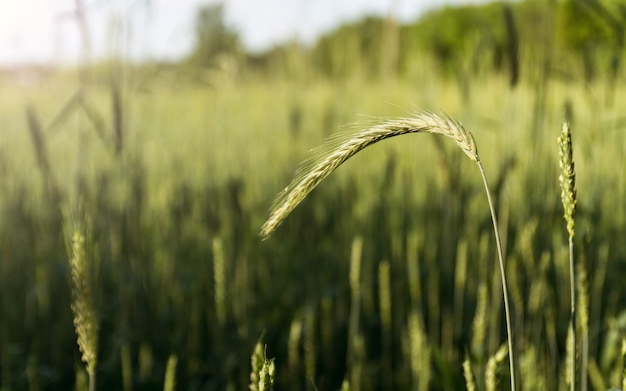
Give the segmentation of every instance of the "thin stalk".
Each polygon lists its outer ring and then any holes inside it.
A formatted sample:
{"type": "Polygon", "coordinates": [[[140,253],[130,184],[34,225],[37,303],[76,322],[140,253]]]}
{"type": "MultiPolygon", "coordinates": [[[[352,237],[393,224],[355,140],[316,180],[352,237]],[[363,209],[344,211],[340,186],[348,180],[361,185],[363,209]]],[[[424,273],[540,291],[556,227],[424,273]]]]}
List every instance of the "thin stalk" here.
{"type": "Polygon", "coordinates": [[[570,369],[571,373],[570,380],[570,391],[575,391],[576,357],[577,338],[576,335],[576,302],[575,281],[574,258],[574,252],[573,235],[569,234],[569,257],[570,279],[570,290],[571,312],[572,345],[572,352],[573,356],[570,363],[570,369]]]}
{"type": "Polygon", "coordinates": [[[513,348],[511,321],[507,282],[505,272],[504,258],[502,248],[498,227],[495,210],[488,185],[487,179],[481,162],[479,159],[477,162],[482,178],[486,193],[492,219],[498,255],[503,291],[505,318],[507,331],[508,349],[510,372],[510,376],[511,390],[514,391],[516,390],[513,348]]]}
{"type": "Polygon", "coordinates": [[[589,337],[588,332],[583,332],[582,339],[582,352],[581,357],[582,355],[581,364],[581,391],[587,391],[588,387],[588,379],[589,357],[589,337]]]}
{"type": "Polygon", "coordinates": [[[588,391],[589,351],[589,294],[587,278],[587,274],[583,263],[579,263],[577,266],[576,291],[577,311],[576,315],[577,319],[577,326],[580,327],[581,337],[581,346],[580,371],[581,391],[588,391]]]}
{"type": "Polygon", "coordinates": [[[89,371],[88,376],[89,374],[89,391],[95,391],[96,389],[96,375],[95,370],[91,370],[93,371],[89,371]]]}

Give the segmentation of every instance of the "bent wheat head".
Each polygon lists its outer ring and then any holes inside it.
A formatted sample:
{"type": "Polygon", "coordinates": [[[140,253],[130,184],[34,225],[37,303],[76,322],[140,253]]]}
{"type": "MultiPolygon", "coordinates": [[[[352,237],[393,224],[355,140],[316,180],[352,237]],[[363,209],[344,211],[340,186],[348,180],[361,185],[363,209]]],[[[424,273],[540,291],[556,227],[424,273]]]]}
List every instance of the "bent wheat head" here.
{"type": "Polygon", "coordinates": [[[441,116],[430,112],[418,113],[414,118],[401,118],[387,121],[359,132],[347,139],[342,138],[341,136],[330,139],[328,144],[320,149],[318,154],[310,160],[305,162],[294,179],[277,198],[271,210],[269,218],[262,227],[261,236],[266,239],[311,191],[324,179],[348,159],[367,147],[385,139],[409,133],[430,133],[443,135],[454,140],[470,159],[475,162],[479,162],[478,151],[472,133],[468,130],[458,121],[445,114],[441,116]]]}

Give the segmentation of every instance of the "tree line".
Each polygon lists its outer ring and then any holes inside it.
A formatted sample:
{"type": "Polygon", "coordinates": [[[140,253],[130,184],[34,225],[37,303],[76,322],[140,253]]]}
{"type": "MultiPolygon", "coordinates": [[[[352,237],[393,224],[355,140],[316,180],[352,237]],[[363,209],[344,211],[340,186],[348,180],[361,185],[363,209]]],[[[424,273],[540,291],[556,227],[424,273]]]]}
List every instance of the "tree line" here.
{"type": "Polygon", "coordinates": [[[526,0],[515,2],[496,2],[480,5],[450,6],[433,10],[408,23],[400,24],[390,17],[368,16],[354,22],[343,24],[321,36],[311,47],[305,47],[295,42],[283,44],[259,54],[247,53],[236,31],[224,23],[223,5],[209,5],[198,9],[195,23],[196,45],[185,61],[189,65],[205,67],[219,67],[224,60],[234,61],[246,72],[276,75],[307,72],[329,78],[345,78],[355,75],[369,78],[406,77],[425,59],[434,63],[434,68],[443,76],[456,78],[479,77],[484,74],[501,73],[508,77],[513,87],[522,79],[529,79],[548,70],[554,76],[591,82],[600,77],[615,79],[622,69],[626,15],[626,0],[526,0]]]}

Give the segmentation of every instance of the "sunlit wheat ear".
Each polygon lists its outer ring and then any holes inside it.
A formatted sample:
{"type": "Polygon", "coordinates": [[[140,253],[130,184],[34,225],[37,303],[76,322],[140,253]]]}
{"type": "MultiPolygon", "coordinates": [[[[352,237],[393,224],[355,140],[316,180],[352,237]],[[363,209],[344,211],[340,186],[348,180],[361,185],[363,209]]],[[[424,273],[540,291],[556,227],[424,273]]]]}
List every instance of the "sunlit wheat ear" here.
{"type": "Polygon", "coordinates": [[[367,147],[385,139],[409,133],[428,133],[439,134],[450,138],[455,141],[471,160],[479,162],[478,152],[472,133],[464,128],[461,123],[444,114],[442,116],[428,112],[418,114],[412,118],[401,118],[386,121],[351,135],[340,135],[332,138],[323,146],[316,150],[312,158],[304,163],[297,173],[294,179],[277,198],[271,210],[269,218],[262,227],[261,236],[266,239],[308,194],[324,179],[348,159],[367,147]]]}
{"type": "Polygon", "coordinates": [[[575,169],[574,168],[571,133],[568,122],[564,122],[562,126],[562,131],[558,139],[560,156],[560,174],[559,179],[561,190],[561,198],[564,209],[564,215],[567,225],[568,234],[572,237],[574,236],[574,218],[576,207],[575,169]]]}

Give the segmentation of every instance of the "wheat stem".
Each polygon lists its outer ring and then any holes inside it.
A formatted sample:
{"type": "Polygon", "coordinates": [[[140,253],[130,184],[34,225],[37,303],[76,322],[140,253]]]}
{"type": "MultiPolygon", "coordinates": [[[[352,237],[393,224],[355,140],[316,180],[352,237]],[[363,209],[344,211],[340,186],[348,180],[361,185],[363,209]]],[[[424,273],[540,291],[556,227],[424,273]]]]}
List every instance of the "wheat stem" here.
{"type": "Polygon", "coordinates": [[[581,348],[581,368],[580,372],[581,380],[581,391],[587,391],[588,387],[589,349],[589,294],[587,277],[587,273],[585,267],[582,263],[579,263],[577,273],[578,306],[578,315],[580,322],[580,327],[582,335],[581,348]]]}
{"type": "Polygon", "coordinates": [[[570,370],[571,374],[570,383],[570,391],[575,391],[576,365],[577,340],[576,311],[575,273],[574,266],[573,237],[573,235],[569,235],[569,259],[570,281],[571,322],[572,337],[571,341],[572,347],[572,358],[570,364],[570,370]]]}
{"type": "Polygon", "coordinates": [[[622,390],[626,388],[626,338],[622,338],[621,343],[622,368],[621,375],[621,384],[622,390]]]}
{"type": "Polygon", "coordinates": [[[478,159],[477,163],[483,182],[491,214],[498,255],[502,283],[505,314],[505,320],[507,331],[507,333],[510,373],[511,390],[515,391],[515,376],[514,363],[513,346],[511,324],[510,305],[509,307],[507,280],[506,280],[504,259],[495,211],[486,176],[481,162],[478,159]]]}

